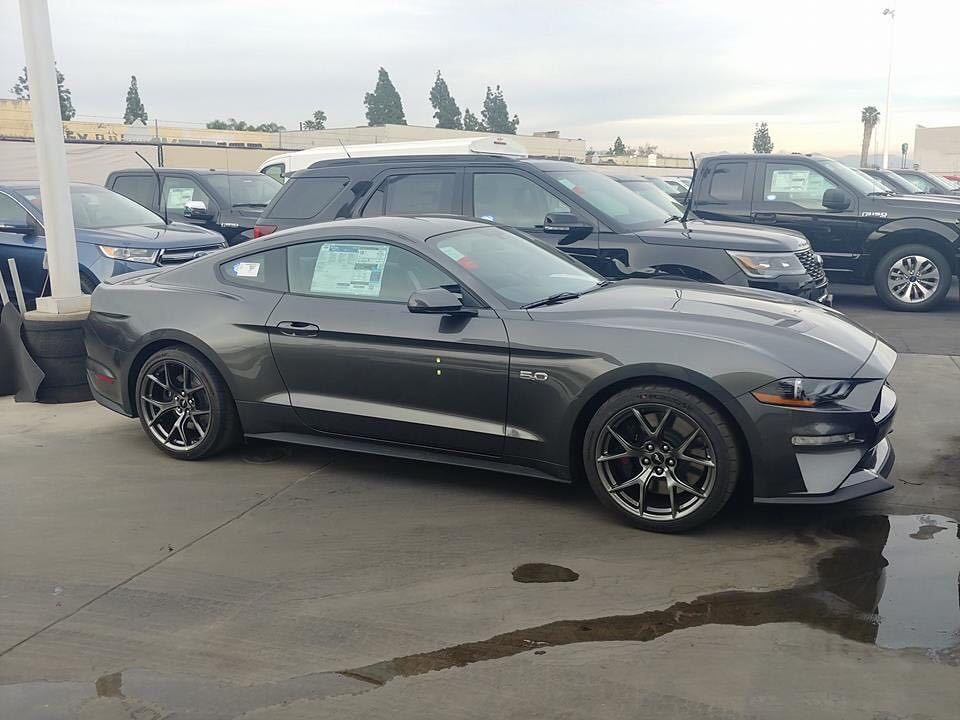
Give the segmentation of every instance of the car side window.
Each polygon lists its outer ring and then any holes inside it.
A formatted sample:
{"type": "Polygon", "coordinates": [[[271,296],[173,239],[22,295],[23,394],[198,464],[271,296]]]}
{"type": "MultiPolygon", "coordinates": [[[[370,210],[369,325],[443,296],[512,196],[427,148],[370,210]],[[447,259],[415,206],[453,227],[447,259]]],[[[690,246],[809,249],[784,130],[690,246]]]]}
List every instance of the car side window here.
{"type": "Polygon", "coordinates": [[[273,164],[264,168],[261,172],[283,184],[286,179],[284,175],[284,164],[273,164]]]}
{"type": "Polygon", "coordinates": [[[417,290],[457,284],[455,280],[431,262],[415,253],[400,247],[375,241],[346,239],[315,242],[287,247],[287,260],[290,292],[308,295],[344,297],[390,302],[406,303],[410,295],[417,290]]]}
{"type": "Polygon", "coordinates": [[[287,292],[286,248],[277,248],[230,260],[220,265],[222,275],[229,282],[245,286],[280,292],[287,292]]]}
{"type": "Polygon", "coordinates": [[[929,192],[939,190],[933,184],[921,176],[913,175],[904,176],[906,180],[917,188],[920,192],[929,192]]]}
{"type": "Polygon", "coordinates": [[[116,192],[127,197],[148,209],[156,210],[158,202],[158,192],[156,178],[148,175],[122,175],[116,178],[111,189],[116,192]]]}
{"type": "Polygon", "coordinates": [[[455,212],[454,201],[456,194],[457,175],[453,173],[416,173],[392,175],[385,179],[366,205],[362,213],[362,217],[373,217],[381,215],[407,215],[455,212]]]}
{"type": "Polygon", "coordinates": [[[3,226],[7,226],[20,228],[34,224],[28,213],[22,206],[7,195],[0,194],[0,233],[5,231],[3,226]]]}
{"type": "Polygon", "coordinates": [[[173,212],[182,212],[187,202],[200,201],[204,203],[208,210],[213,209],[213,203],[210,197],[195,180],[184,176],[168,176],[163,179],[163,201],[167,210],[173,212]]]}
{"type": "Polygon", "coordinates": [[[738,202],[743,200],[747,163],[743,162],[719,162],[710,175],[707,191],[708,199],[718,202],[738,202]]]}
{"type": "Polygon", "coordinates": [[[321,213],[337,198],[348,183],[348,177],[301,177],[293,179],[281,189],[268,213],[268,218],[305,219],[315,217],[321,213]]]}
{"type": "Polygon", "coordinates": [[[476,173],[473,177],[473,194],[474,216],[516,228],[542,228],[545,216],[552,212],[571,212],[570,207],[561,199],[526,177],[512,173],[476,173]]]}
{"type": "Polygon", "coordinates": [[[838,187],[819,172],[805,165],[790,163],[766,163],[764,188],[761,202],[791,203],[807,209],[820,209],[824,207],[822,202],[824,191],[838,187]]]}

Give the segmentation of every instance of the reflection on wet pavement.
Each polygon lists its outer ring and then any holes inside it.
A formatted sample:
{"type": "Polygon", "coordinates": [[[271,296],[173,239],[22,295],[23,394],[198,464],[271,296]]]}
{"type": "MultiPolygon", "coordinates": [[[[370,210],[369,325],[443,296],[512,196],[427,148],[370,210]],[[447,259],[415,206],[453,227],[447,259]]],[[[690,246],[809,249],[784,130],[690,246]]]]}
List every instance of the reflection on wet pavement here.
{"type": "MultiPolygon", "coordinates": [[[[86,703],[120,702],[131,717],[188,717],[196,719],[231,718],[254,709],[287,702],[369,691],[390,680],[530,652],[543,655],[546,648],[577,643],[607,641],[650,641],[677,630],[715,624],[755,626],[771,623],[799,622],[856,641],[893,649],[921,649],[933,660],[960,667],[960,528],[955,520],[937,515],[849,516],[831,533],[854,540],[817,560],[812,577],[791,588],[771,591],[729,591],[713,593],[663,609],[628,615],[559,621],[500,634],[488,639],[397,658],[339,672],[316,673],[274,683],[238,686],[192,676],[129,670],[102,675],[95,684],[37,682],[0,686],[0,709],[17,720],[75,718],[86,703]]],[[[574,581],[580,575],[562,566],[537,563],[520,566],[514,570],[529,582],[574,581]]]]}

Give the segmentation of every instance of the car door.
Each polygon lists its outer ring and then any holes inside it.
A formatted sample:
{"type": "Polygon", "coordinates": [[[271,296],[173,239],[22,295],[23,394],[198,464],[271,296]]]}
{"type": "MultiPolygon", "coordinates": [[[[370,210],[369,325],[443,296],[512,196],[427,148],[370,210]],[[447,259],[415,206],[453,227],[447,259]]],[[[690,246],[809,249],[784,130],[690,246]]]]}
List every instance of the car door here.
{"type": "Polygon", "coordinates": [[[15,297],[8,261],[13,258],[16,262],[17,270],[26,299],[30,302],[41,294],[46,278],[46,272],[43,268],[43,258],[46,251],[42,228],[21,203],[9,195],[0,190],[0,270],[11,298],[15,297]]]}
{"type": "Polygon", "coordinates": [[[757,174],[754,199],[752,207],[754,221],[759,224],[798,231],[807,237],[813,249],[823,257],[825,269],[840,281],[856,271],[863,241],[863,228],[860,221],[857,195],[831,176],[808,163],[777,160],[762,162],[757,174]],[[823,195],[826,190],[836,188],[845,191],[851,202],[844,210],[827,209],[823,204],[823,195]]]}
{"type": "Polygon", "coordinates": [[[591,213],[564,197],[532,175],[519,170],[500,168],[486,168],[469,170],[466,181],[465,214],[511,227],[533,236],[570,254],[597,270],[599,238],[597,230],[599,224],[591,213]],[[573,213],[581,220],[594,226],[594,231],[578,236],[569,236],[544,232],[544,217],[551,213],[573,213]]]}
{"type": "Polygon", "coordinates": [[[756,162],[743,160],[717,161],[701,171],[702,175],[696,183],[697,194],[693,201],[697,216],[705,220],[751,223],[751,198],[756,168],[756,162]]]}
{"type": "Polygon", "coordinates": [[[383,240],[347,236],[291,245],[287,251],[290,289],[269,318],[273,353],[297,413],[304,423],[317,432],[495,456],[503,453],[509,356],[505,325],[492,309],[478,307],[475,316],[415,314],[408,311],[406,301],[416,289],[457,285],[450,275],[414,250],[383,240]]]}
{"type": "Polygon", "coordinates": [[[359,214],[363,217],[375,217],[386,215],[462,214],[462,169],[454,166],[441,169],[394,169],[374,180],[374,190],[365,201],[359,214]]]}
{"type": "Polygon", "coordinates": [[[209,228],[216,228],[215,222],[219,214],[219,207],[210,194],[206,192],[196,180],[188,176],[171,174],[163,176],[162,210],[166,210],[167,216],[170,221],[183,222],[198,225],[209,228]],[[185,212],[186,204],[193,201],[203,202],[208,212],[209,217],[205,218],[191,217],[185,212]]]}
{"type": "Polygon", "coordinates": [[[160,213],[159,202],[159,196],[156,177],[148,173],[124,173],[114,175],[108,188],[131,199],[156,213],[160,213]]]}

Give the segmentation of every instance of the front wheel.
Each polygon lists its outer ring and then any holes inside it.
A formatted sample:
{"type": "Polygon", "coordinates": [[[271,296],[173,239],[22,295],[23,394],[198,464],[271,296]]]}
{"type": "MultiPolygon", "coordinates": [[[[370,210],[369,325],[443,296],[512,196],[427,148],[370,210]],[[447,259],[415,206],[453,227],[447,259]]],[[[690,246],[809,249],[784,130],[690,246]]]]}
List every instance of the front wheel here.
{"type": "Polygon", "coordinates": [[[225,382],[214,367],[199,354],[185,347],[175,347],[161,350],[150,357],[143,365],[138,376],[136,395],[138,412],[143,429],[154,444],[168,455],[180,459],[193,460],[211,456],[227,448],[236,438],[239,432],[239,423],[233,401],[225,382]]]}
{"type": "Polygon", "coordinates": [[[943,254],[931,246],[918,244],[909,244],[892,249],[880,259],[875,270],[874,279],[875,290],[883,303],[893,310],[919,312],[933,309],[943,302],[949,291],[952,279],[952,270],[949,262],[943,254]]]}
{"type": "Polygon", "coordinates": [[[587,427],[583,443],[583,462],[589,484],[601,503],[637,527],[660,532],[679,532],[700,525],[713,517],[728,501],[734,490],[741,468],[740,453],[733,429],[727,419],[710,404],[695,394],[676,387],[650,384],[630,388],[615,395],[601,405],[587,427]]]}

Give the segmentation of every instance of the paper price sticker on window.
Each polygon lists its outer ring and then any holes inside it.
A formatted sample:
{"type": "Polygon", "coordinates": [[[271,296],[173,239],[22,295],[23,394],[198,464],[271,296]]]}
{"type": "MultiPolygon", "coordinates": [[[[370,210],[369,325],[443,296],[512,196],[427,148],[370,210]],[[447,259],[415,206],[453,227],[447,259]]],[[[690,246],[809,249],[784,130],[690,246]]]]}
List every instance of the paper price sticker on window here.
{"type": "Polygon", "coordinates": [[[238,262],[233,267],[234,274],[236,277],[255,278],[259,276],[261,265],[261,263],[255,262],[238,262]]]}
{"type": "Polygon", "coordinates": [[[385,267],[390,248],[384,245],[336,242],[323,244],[318,254],[311,283],[311,292],[322,294],[327,293],[374,297],[379,296],[385,267]]]}

